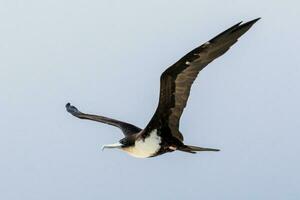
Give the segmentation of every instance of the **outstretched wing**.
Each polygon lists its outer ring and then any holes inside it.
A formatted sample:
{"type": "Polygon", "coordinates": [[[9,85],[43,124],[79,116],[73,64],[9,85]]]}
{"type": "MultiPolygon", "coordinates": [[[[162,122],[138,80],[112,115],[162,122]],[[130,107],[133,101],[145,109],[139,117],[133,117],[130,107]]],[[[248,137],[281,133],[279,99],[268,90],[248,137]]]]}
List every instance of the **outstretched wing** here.
{"type": "Polygon", "coordinates": [[[67,103],[66,106],[66,110],[72,115],[81,119],[93,120],[94,121],[100,122],[114,126],[120,128],[125,136],[131,135],[134,134],[138,133],[142,130],[140,128],[128,123],[105,117],[96,115],[86,114],[81,112],[74,106],[73,106],[69,103],[67,103]]]}
{"type": "Polygon", "coordinates": [[[241,22],[233,26],[192,51],[183,57],[177,62],[161,74],[160,85],[160,93],[159,104],[155,114],[149,124],[149,125],[158,123],[166,125],[170,128],[173,136],[182,141],[183,141],[183,137],[179,130],[179,121],[187,102],[190,92],[191,87],[199,72],[212,61],[225,53],[233,44],[237,42],[238,38],[248,31],[255,22],[259,20],[259,18],[243,24],[241,22]]]}

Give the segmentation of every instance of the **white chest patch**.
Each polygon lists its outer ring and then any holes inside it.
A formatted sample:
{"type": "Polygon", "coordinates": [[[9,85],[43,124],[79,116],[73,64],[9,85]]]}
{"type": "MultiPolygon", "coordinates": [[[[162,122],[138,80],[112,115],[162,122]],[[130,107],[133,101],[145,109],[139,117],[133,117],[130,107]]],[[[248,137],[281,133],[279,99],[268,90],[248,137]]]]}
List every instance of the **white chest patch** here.
{"type": "Polygon", "coordinates": [[[149,136],[144,139],[146,140],[139,140],[135,141],[135,146],[123,149],[125,151],[130,155],[136,157],[141,158],[145,158],[149,157],[153,155],[160,149],[161,137],[157,135],[157,131],[156,129],[151,132],[150,132],[149,136]]]}

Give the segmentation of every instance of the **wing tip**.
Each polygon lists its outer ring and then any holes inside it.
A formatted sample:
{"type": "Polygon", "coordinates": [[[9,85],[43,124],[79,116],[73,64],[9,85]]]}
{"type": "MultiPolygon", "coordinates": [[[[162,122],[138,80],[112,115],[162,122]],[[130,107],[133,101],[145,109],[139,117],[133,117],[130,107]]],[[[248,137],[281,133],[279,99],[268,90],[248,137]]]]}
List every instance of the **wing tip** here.
{"type": "Polygon", "coordinates": [[[259,17],[257,18],[252,20],[249,22],[253,22],[254,23],[261,19],[261,17],[259,17]]]}
{"type": "Polygon", "coordinates": [[[69,111],[69,113],[74,115],[75,114],[81,113],[75,106],[71,105],[72,104],[68,102],[65,106],[67,111],[68,113],[69,111]]]}
{"type": "Polygon", "coordinates": [[[251,26],[261,19],[261,17],[257,17],[259,18],[256,18],[245,23],[240,26],[247,26],[247,25],[251,26]]]}
{"type": "Polygon", "coordinates": [[[71,103],[69,102],[64,106],[67,108],[71,106],[71,103]]]}
{"type": "Polygon", "coordinates": [[[246,29],[246,31],[254,24],[259,20],[261,19],[261,17],[257,17],[259,18],[256,18],[252,20],[245,23],[242,22],[244,21],[241,21],[236,24],[232,26],[226,30],[222,32],[210,40],[208,41],[211,42],[215,42],[221,38],[223,38],[233,33],[242,29],[246,29]]]}

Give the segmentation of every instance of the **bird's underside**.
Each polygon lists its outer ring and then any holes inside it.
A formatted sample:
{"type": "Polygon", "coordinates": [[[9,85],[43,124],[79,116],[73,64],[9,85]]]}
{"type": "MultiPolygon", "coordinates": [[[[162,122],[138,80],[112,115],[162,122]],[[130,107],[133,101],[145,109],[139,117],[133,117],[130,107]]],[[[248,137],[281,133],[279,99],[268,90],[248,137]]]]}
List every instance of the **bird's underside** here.
{"type": "Polygon", "coordinates": [[[177,150],[191,153],[195,153],[199,151],[219,151],[218,149],[198,147],[184,144],[182,135],[179,130],[180,118],[186,105],[190,93],[191,87],[199,72],[215,59],[224,54],[233,44],[237,42],[238,38],[248,31],[251,27],[259,18],[245,23],[240,22],[190,52],[162,73],[160,80],[160,94],[158,106],[152,118],[146,127],[142,129],[129,123],[101,116],[83,113],[69,103],[66,106],[67,111],[76,117],[82,119],[86,119],[104,123],[120,128],[125,137],[117,143],[103,146],[103,148],[118,148],[123,150],[133,156],[141,158],[152,157],[177,150]]]}

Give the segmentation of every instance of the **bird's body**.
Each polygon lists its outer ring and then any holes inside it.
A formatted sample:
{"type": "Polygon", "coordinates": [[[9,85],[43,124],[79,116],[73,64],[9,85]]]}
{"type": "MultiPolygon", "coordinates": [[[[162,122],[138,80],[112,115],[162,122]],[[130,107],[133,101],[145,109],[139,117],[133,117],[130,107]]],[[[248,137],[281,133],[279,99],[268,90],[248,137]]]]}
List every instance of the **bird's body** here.
{"type": "Polygon", "coordinates": [[[86,114],[81,112],[69,103],[66,106],[68,112],[77,117],[83,119],[87,119],[104,123],[118,127],[123,131],[125,137],[117,143],[103,146],[103,148],[119,148],[126,152],[130,155],[135,157],[142,158],[152,157],[177,150],[192,153],[199,151],[220,151],[217,149],[205,148],[183,144],[183,137],[179,130],[179,126],[180,118],[186,105],[190,92],[191,87],[199,72],[212,61],[226,52],[233,44],[237,42],[238,38],[246,32],[259,18],[243,24],[239,23],[233,26],[202,45],[192,51],[183,57],[177,62],[161,74],[160,85],[160,93],[159,104],[151,120],[145,128],[141,129],[131,124],[102,116],[86,114]]]}
{"type": "Polygon", "coordinates": [[[143,138],[139,138],[136,140],[135,141],[133,146],[131,146],[123,148],[121,149],[123,150],[129,154],[129,155],[140,158],[145,158],[155,156],[161,150],[162,146],[161,147],[162,137],[158,135],[157,130],[152,130],[154,131],[150,132],[149,136],[144,139],[143,138]]]}

